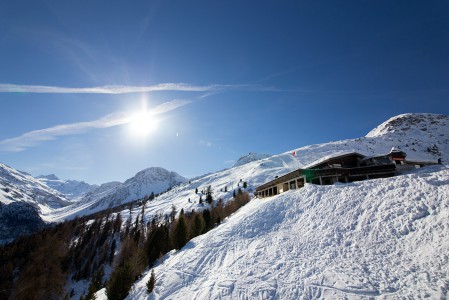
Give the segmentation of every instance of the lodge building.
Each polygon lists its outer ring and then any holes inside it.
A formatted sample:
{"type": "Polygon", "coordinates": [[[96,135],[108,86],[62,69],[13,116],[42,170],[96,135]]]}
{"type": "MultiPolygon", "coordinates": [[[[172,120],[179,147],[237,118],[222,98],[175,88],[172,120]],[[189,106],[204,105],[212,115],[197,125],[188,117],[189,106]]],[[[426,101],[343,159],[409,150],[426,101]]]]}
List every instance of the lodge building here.
{"type": "Polygon", "coordinates": [[[428,162],[410,161],[406,160],[406,153],[393,148],[391,152],[385,155],[373,156],[366,156],[356,152],[351,152],[323,158],[312,164],[276,178],[256,188],[256,196],[262,198],[279,194],[287,191],[291,189],[298,189],[302,187],[307,183],[323,185],[330,185],[338,182],[345,183],[370,179],[390,177],[394,176],[403,171],[421,167],[427,165],[437,164],[437,162],[428,162]]]}

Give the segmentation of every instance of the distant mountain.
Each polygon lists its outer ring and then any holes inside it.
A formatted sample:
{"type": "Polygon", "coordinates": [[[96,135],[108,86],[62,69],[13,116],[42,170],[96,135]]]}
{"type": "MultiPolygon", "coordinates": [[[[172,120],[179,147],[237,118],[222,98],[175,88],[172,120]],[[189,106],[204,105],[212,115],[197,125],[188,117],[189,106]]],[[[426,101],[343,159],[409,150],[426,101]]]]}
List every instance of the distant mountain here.
{"type": "Polygon", "coordinates": [[[234,167],[240,166],[248,163],[266,158],[267,158],[273,155],[267,154],[260,154],[252,152],[250,152],[250,153],[244,156],[240,157],[237,161],[233,166],[234,167]]]}
{"type": "Polygon", "coordinates": [[[40,212],[43,213],[55,209],[67,206],[71,204],[63,194],[49,187],[29,174],[0,163],[0,201],[4,204],[9,204],[13,202],[24,202],[28,203],[34,207],[40,212]]]}
{"type": "Polygon", "coordinates": [[[40,215],[48,213],[56,209],[65,207],[71,204],[65,196],[57,191],[52,189],[27,173],[16,170],[6,165],[0,163],[0,243],[9,241],[21,235],[29,234],[46,226],[40,215]]]}
{"type": "Polygon", "coordinates": [[[71,180],[62,180],[58,178],[55,174],[48,175],[42,175],[35,177],[45,184],[51,188],[65,195],[68,200],[77,201],[90,192],[98,188],[98,185],[91,185],[83,181],[71,180]]]}
{"type": "Polygon", "coordinates": [[[59,210],[55,210],[52,214],[48,216],[50,219],[57,220],[71,218],[77,215],[82,215],[89,214],[109,208],[115,207],[128,202],[142,198],[153,193],[157,194],[167,190],[180,183],[187,181],[187,179],[178,174],[159,167],[151,167],[138,172],[135,176],[125,181],[124,183],[116,182],[105,183],[89,192],[76,203],[71,206],[59,210]]]}

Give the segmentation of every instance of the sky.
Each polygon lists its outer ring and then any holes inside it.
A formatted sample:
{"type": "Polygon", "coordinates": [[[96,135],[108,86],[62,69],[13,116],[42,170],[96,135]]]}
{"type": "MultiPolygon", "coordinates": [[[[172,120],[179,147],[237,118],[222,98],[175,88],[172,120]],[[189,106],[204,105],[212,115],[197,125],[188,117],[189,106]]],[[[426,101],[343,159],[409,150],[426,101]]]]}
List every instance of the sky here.
{"type": "Polygon", "coordinates": [[[239,157],[251,152],[277,154],[306,145],[365,136],[371,129],[395,115],[412,112],[449,114],[449,1],[354,1],[251,1],[166,1],[46,1],[2,0],[0,7],[0,162],[35,175],[54,173],[62,179],[75,179],[97,184],[112,181],[124,181],[147,167],[160,166],[189,178],[231,167],[239,157]]]}

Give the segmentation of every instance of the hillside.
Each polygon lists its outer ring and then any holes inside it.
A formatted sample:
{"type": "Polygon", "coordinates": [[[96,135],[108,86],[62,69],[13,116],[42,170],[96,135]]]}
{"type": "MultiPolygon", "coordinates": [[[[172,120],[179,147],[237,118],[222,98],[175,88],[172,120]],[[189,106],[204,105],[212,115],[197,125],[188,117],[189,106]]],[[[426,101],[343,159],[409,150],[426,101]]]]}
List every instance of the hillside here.
{"type": "Polygon", "coordinates": [[[234,167],[240,166],[248,163],[270,157],[272,155],[266,154],[260,154],[252,152],[250,152],[250,153],[244,156],[240,157],[237,161],[233,166],[234,167]]]}
{"type": "MultiPolygon", "coordinates": [[[[379,297],[383,299],[398,298],[446,298],[449,287],[448,235],[449,221],[449,207],[446,200],[449,195],[449,168],[445,166],[424,168],[415,173],[391,178],[328,186],[319,186],[307,184],[305,188],[262,200],[254,200],[212,231],[191,241],[182,251],[170,253],[155,269],[157,280],[155,291],[150,299],[313,299],[319,298],[336,299],[346,298],[353,299],[379,297]]],[[[127,299],[147,299],[145,284],[149,278],[149,273],[136,283],[127,299]]]]}
{"type": "MultiPolygon", "coordinates": [[[[440,253],[449,253],[444,230],[447,226],[448,208],[444,200],[448,192],[448,168],[443,166],[426,168],[398,177],[332,186],[307,185],[302,189],[261,201],[253,201],[215,230],[189,243],[182,251],[166,256],[156,271],[158,282],[154,296],[158,299],[198,298],[202,299],[217,298],[231,299],[238,298],[361,298],[371,296],[411,296],[416,295],[438,297],[445,294],[449,287],[446,275],[448,268],[447,259],[440,253]]],[[[185,199],[199,199],[193,189],[211,185],[215,192],[215,198],[232,199],[232,191],[247,181],[249,191],[268,180],[331,155],[355,150],[365,155],[388,153],[394,147],[404,150],[409,160],[436,161],[440,158],[447,163],[449,156],[449,129],[447,116],[424,114],[407,114],[391,118],[366,137],[296,148],[297,159],[291,155],[291,151],[209,175],[180,186],[147,205],[145,210],[148,217],[162,211],[168,214],[171,205],[188,210],[201,208],[197,202],[189,203],[185,199]],[[419,131],[414,127],[417,123],[419,119],[419,131]]],[[[129,299],[145,298],[145,284],[149,278],[148,274],[134,286],[129,299]]]]}

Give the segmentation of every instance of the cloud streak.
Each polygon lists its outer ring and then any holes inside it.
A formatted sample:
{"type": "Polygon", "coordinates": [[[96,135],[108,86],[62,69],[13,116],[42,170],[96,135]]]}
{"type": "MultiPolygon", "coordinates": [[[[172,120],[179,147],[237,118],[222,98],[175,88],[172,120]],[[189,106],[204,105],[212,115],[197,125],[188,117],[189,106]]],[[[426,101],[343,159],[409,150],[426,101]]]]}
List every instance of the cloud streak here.
{"type": "Polygon", "coordinates": [[[229,85],[223,84],[203,85],[205,86],[180,83],[163,83],[154,85],[142,86],[109,85],[93,87],[65,87],[53,86],[31,85],[4,84],[0,83],[0,93],[26,93],[49,94],[120,94],[137,93],[163,91],[201,92],[207,93],[204,97],[230,90],[263,91],[280,91],[272,87],[263,87],[259,85],[249,84],[239,84],[229,85]]]}
{"type": "Polygon", "coordinates": [[[175,91],[198,92],[208,92],[221,89],[227,86],[223,85],[217,85],[199,86],[181,83],[162,83],[162,84],[143,86],[133,86],[111,85],[92,87],[80,87],[76,88],[70,87],[45,86],[39,85],[27,85],[5,84],[0,84],[0,93],[34,93],[57,94],[119,94],[136,93],[160,91],[175,91]]]}
{"type": "MultiPolygon", "coordinates": [[[[117,112],[105,116],[99,119],[91,121],[57,125],[52,127],[28,132],[16,137],[0,141],[0,151],[9,152],[19,152],[31,147],[35,146],[43,142],[53,140],[63,136],[79,134],[83,133],[89,130],[107,128],[127,124],[133,121],[133,116],[122,112],[117,112]]],[[[159,105],[149,111],[149,115],[159,115],[170,111],[191,103],[191,101],[185,100],[173,100],[159,105]]]]}

